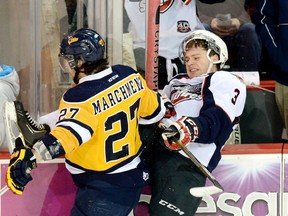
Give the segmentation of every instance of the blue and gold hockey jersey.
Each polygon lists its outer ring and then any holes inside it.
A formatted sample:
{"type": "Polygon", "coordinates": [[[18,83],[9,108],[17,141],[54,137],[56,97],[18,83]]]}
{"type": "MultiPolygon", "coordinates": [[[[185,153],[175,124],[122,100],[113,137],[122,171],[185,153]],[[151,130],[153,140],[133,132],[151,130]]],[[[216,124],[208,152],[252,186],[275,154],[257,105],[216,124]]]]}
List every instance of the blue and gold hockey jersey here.
{"type": "Polygon", "coordinates": [[[139,156],[142,149],[142,145],[138,130],[138,124],[150,124],[158,122],[163,116],[165,112],[165,108],[161,100],[160,95],[148,88],[143,78],[131,68],[126,66],[118,65],[109,68],[99,73],[87,76],[81,79],[78,85],[68,90],[63,96],[59,106],[60,115],[56,127],[51,133],[61,144],[65,151],[66,162],[71,173],[77,173],[72,170],[89,170],[101,172],[111,172],[129,163],[139,156]]]}

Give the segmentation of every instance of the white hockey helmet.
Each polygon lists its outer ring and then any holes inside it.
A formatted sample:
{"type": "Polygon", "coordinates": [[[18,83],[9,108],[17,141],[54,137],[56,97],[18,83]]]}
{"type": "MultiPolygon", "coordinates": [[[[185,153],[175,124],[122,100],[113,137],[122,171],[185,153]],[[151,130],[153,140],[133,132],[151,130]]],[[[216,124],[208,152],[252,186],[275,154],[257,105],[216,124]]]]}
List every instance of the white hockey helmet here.
{"type": "Polygon", "coordinates": [[[228,52],[227,47],[225,43],[220,37],[213,33],[207,30],[195,30],[189,35],[184,39],[179,48],[179,57],[183,64],[185,64],[185,58],[186,46],[190,41],[195,40],[205,40],[207,43],[208,50],[207,52],[207,56],[210,61],[213,64],[219,64],[220,62],[220,68],[222,68],[227,60],[228,60],[228,52]],[[213,63],[211,59],[209,56],[211,49],[219,55],[219,60],[214,62],[213,63]]]}

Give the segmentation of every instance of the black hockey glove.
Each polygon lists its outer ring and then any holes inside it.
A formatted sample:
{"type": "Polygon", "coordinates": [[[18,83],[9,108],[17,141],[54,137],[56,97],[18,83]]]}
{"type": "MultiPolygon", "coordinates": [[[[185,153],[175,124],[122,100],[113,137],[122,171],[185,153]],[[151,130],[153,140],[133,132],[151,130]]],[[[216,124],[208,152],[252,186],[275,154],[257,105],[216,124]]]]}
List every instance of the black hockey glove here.
{"type": "Polygon", "coordinates": [[[6,175],[7,186],[15,193],[19,195],[23,195],[24,188],[28,182],[32,180],[32,178],[30,174],[31,170],[37,167],[36,160],[36,158],[33,153],[31,149],[24,146],[20,138],[16,139],[16,141],[22,143],[22,145],[16,144],[16,147],[11,155],[10,163],[9,164],[6,175]]]}
{"type": "Polygon", "coordinates": [[[164,97],[161,99],[163,99],[164,105],[166,109],[166,111],[164,117],[165,118],[170,118],[172,116],[176,115],[176,110],[175,112],[174,106],[170,100],[168,98],[164,97]]]}
{"type": "Polygon", "coordinates": [[[169,128],[165,129],[162,135],[164,141],[165,147],[167,147],[169,150],[176,151],[180,150],[180,148],[175,142],[175,140],[179,140],[183,145],[187,145],[189,142],[193,142],[194,141],[198,138],[199,134],[199,130],[197,125],[193,119],[189,117],[182,117],[179,119],[171,125],[170,124],[169,128]]]}

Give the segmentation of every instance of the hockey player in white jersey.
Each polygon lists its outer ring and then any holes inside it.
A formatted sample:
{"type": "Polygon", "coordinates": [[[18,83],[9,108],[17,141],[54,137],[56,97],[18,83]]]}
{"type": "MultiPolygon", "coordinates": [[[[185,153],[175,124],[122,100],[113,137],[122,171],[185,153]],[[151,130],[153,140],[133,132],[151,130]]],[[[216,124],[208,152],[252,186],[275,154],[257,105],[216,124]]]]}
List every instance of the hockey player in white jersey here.
{"type": "Polygon", "coordinates": [[[194,215],[202,199],[195,197],[189,193],[190,188],[205,186],[206,177],[187,157],[174,141],[178,140],[189,149],[192,154],[211,172],[215,169],[221,158],[221,150],[232,131],[234,127],[238,124],[245,105],[246,95],[246,88],[242,80],[229,72],[220,71],[228,58],[228,53],[226,45],[221,38],[210,32],[205,30],[196,30],[186,37],[182,43],[179,50],[179,55],[186,67],[187,75],[179,75],[173,78],[163,89],[163,96],[170,100],[175,110],[175,114],[169,118],[163,118],[162,123],[166,128],[162,134],[162,145],[155,145],[155,158],[151,173],[152,179],[152,198],[150,204],[150,215],[153,216],[161,214],[166,216],[179,215],[194,215]]]}

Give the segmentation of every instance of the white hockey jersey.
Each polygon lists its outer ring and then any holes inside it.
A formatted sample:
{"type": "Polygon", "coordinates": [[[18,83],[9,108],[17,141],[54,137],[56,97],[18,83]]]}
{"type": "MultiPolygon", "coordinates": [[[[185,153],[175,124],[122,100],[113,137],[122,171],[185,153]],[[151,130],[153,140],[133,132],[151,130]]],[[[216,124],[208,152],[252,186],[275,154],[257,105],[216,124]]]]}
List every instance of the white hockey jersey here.
{"type": "MultiPolygon", "coordinates": [[[[162,95],[170,99],[176,111],[176,115],[163,122],[168,126],[182,116],[188,116],[196,119],[200,123],[201,133],[198,139],[195,140],[198,142],[192,142],[187,145],[187,148],[194,154],[197,159],[211,171],[217,166],[221,158],[220,151],[229,137],[235,125],[238,124],[241,115],[244,109],[246,98],[246,87],[243,81],[238,77],[228,72],[218,71],[218,72],[206,74],[191,79],[186,76],[178,76],[171,80],[169,84],[164,87],[162,95]]],[[[184,152],[180,151],[182,155],[186,156],[184,152]]]]}
{"type": "MultiPolygon", "coordinates": [[[[199,29],[204,29],[204,27],[200,21],[197,16],[196,9],[196,1],[192,1],[191,3],[186,6],[181,0],[172,0],[160,7],[160,24],[159,47],[159,55],[168,59],[173,59],[178,57],[178,49],[181,42],[190,32],[199,29]]],[[[125,0],[125,8],[129,18],[130,19],[129,30],[133,38],[134,45],[134,49],[140,47],[145,49],[145,22],[146,20],[145,15],[146,5],[145,0],[141,0],[137,1],[133,0],[125,0]]]]}

